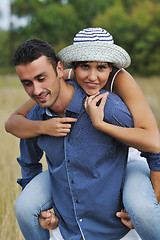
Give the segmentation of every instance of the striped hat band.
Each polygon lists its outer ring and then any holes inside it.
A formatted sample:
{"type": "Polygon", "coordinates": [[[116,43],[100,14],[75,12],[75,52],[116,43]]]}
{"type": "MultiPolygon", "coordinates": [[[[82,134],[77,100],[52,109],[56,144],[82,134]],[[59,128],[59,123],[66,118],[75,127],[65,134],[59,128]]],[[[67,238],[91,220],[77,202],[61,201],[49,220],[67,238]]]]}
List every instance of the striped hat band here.
{"type": "Polygon", "coordinates": [[[85,29],[79,32],[78,32],[74,38],[74,43],[87,42],[92,42],[96,41],[103,42],[103,41],[109,43],[114,43],[114,41],[112,35],[104,29],[100,28],[87,28],[89,29],[85,29]]]}

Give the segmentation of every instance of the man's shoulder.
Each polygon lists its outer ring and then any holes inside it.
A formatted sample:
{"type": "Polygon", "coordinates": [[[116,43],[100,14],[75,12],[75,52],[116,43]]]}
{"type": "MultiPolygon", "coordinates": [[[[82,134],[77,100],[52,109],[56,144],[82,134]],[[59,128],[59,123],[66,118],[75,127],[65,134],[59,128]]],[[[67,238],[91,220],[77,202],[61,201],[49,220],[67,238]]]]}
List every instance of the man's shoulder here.
{"type": "MultiPolygon", "coordinates": [[[[115,125],[126,127],[133,127],[133,120],[130,112],[127,106],[126,105],[119,96],[113,93],[109,92],[104,109],[104,117],[105,121],[115,125]]],[[[105,90],[104,89],[101,93],[105,92],[105,90]]]]}
{"type": "MultiPolygon", "coordinates": [[[[123,106],[124,105],[127,107],[121,98],[117,95],[111,92],[109,92],[109,95],[108,95],[106,103],[110,104],[123,106]]],[[[106,90],[102,89],[100,92],[101,94],[106,92],[106,90]]]]}
{"type": "Polygon", "coordinates": [[[27,117],[27,118],[33,120],[42,120],[43,118],[44,110],[45,109],[41,108],[37,103],[28,114],[27,117]]]}
{"type": "Polygon", "coordinates": [[[111,92],[109,92],[108,98],[108,102],[111,104],[113,104],[118,107],[121,108],[126,108],[126,110],[128,110],[127,106],[121,98],[117,95],[111,92]]]}

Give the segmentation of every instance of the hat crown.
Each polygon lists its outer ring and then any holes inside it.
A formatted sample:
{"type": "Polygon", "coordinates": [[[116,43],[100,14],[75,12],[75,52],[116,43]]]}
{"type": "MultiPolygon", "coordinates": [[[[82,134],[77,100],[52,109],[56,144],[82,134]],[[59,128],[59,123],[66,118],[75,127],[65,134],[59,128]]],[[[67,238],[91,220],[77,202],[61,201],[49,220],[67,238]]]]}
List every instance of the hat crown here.
{"type": "Polygon", "coordinates": [[[113,44],[114,42],[112,35],[104,29],[103,29],[99,27],[95,28],[87,28],[80,31],[75,35],[74,40],[74,44],[78,43],[91,42],[104,42],[113,44]]]}

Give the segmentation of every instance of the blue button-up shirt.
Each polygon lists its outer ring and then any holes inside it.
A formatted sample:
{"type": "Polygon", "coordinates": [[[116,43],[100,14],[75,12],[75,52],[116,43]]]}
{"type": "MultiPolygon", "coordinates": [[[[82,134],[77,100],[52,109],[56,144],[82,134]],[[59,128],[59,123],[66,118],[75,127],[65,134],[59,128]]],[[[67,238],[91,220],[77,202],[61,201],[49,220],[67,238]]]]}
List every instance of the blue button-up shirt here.
{"type": "MultiPolygon", "coordinates": [[[[84,101],[87,94],[75,84],[75,90],[73,98],[65,112],[66,116],[77,117],[77,122],[72,124],[71,132],[65,137],[56,137],[45,135],[29,139],[21,140],[21,156],[17,159],[22,168],[22,177],[21,184],[23,187],[36,175],[42,171],[40,160],[44,151],[46,155],[52,188],[55,214],[60,218],[59,225],[63,238],[67,240],[79,240],[82,235],[84,239],[91,240],[95,240],[99,239],[103,240],[120,239],[128,232],[128,228],[123,225],[120,220],[116,217],[115,213],[121,210],[122,206],[122,201],[121,197],[128,152],[128,147],[110,136],[101,132],[94,128],[91,121],[84,108],[84,101]]],[[[110,93],[107,99],[104,111],[104,121],[120,126],[127,127],[133,127],[133,121],[130,113],[126,106],[118,96],[110,93]]],[[[56,113],[43,109],[36,105],[27,118],[35,120],[45,120],[54,117],[59,117],[56,113]]],[[[151,166],[154,159],[154,156],[150,160],[151,166]]]]}

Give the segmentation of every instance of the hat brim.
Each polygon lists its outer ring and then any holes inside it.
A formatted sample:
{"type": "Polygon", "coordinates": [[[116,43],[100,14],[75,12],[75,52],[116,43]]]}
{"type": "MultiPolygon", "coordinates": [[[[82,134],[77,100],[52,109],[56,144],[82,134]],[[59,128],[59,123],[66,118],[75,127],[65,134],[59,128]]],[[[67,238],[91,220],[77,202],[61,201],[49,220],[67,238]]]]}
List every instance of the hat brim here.
{"type": "Polygon", "coordinates": [[[57,56],[58,56],[59,60],[61,60],[66,68],[68,68],[72,67],[72,62],[83,61],[109,62],[113,63],[115,67],[122,68],[126,68],[130,65],[131,61],[129,54],[122,48],[115,44],[108,43],[104,42],[83,42],[79,43],[76,43],[67,47],[64,48],[59,52],[57,56]]]}

